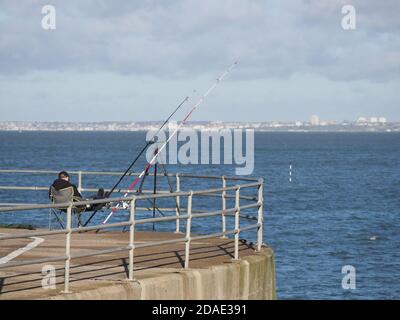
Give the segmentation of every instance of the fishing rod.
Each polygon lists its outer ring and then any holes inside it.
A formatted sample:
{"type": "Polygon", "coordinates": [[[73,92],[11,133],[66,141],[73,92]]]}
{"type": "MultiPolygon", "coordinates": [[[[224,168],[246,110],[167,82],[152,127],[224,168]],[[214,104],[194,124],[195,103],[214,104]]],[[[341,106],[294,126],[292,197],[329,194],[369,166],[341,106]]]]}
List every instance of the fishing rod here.
{"type": "MultiPolygon", "coordinates": [[[[219,78],[217,78],[213,85],[210,87],[196,103],[189,112],[183,119],[168,138],[163,144],[155,153],[153,157],[146,165],[144,169],[135,180],[129,188],[128,192],[123,196],[127,198],[127,196],[137,183],[145,174],[148,169],[153,163],[157,158],[158,156],[169,143],[170,141],[177,133],[196,109],[202,104],[207,97],[217,86],[231,71],[238,63],[236,60],[232,65],[230,65],[228,69],[223,72],[219,78]]],[[[113,214],[118,210],[119,204],[110,212],[110,213],[103,222],[103,224],[106,224],[113,214]]]]}
{"type": "MultiPolygon", "coordinates": [[[[163,123],[157,131],[152,137],[143,147],[132,162],[109,192],[107,193],[105,198],[109,198],[121,182],[138,160],[141,156],[151,144],[153,144],[155,138],[158,134],[164,127],[178,110],[189,100],[189,96],[186,96],[175,109],[168,117],[163,123]]],[[[88,219],[83,226],[85,227],[88,224],[98,211],[100,209],[96,209],[88,219]]]]}

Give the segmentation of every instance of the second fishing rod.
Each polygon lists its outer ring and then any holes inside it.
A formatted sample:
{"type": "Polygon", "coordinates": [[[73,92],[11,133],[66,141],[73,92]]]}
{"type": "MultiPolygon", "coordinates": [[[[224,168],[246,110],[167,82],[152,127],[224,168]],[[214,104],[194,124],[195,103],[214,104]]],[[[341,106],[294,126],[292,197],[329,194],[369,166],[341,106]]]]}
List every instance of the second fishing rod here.
{"type": "MultiPolygon", "coordinates": [[[[169,121],[182,106],[189,100],[189,96],[186,96],[179,104],[175,109],[167,118],[162,124],[157,131],[152,137],[150,140],[148,140],[128,167],[122,175],[111,189],[111,190],[107,192],[106,197],[107,198],[109,198],[113,193],[122,181],[128,174],[131,169],[136,163],[149,146],[155,142],[154,139],[165,126],[169,121]]],[[[99,209],[95,210],[84,224],[84,228],[92,219],[96,214],[98,210],[99,209]]],[[[120,191],[119,189],[118,192],[120,191]]]]}

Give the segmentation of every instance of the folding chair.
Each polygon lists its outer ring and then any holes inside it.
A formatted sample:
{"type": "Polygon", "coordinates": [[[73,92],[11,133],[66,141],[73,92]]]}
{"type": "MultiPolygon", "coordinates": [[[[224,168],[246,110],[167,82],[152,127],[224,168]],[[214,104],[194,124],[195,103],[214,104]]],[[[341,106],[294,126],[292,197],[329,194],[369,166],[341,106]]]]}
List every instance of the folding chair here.
{"type": "MultiPolygon", "coordinates": [[[[83,200],[74,196],[74,191],[73,187],[70,187],[63,189],[58,190],[51,186],[50,191],[50,199],[53,204],[67,203],[81,200],[83,200]]],[[[54,216],[59,224],[64,229],[66,222],[66,217],[65,213],[67,212],[67,207],[63,208],[51,208],[49,214],[49,231],[52,227],[52,217],[54,216]]],[[[72,219],[74,218],[75,217],[77,221],[76,225],[79,227],[82,225],[81,220],[81,213],[85,210],[85,206],[78,206],[80,207],[72,206],[72,219]]],[[[75,222],[72,220],[72,225],[75,222]]]]}

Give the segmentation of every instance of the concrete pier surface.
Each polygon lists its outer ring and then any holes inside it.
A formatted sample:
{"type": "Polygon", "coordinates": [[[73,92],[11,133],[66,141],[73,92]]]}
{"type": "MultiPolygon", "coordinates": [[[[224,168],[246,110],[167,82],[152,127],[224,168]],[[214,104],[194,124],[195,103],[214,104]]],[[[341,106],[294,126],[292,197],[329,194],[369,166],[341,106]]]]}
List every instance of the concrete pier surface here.
{"type": "MultiPolygon", "coordinates": [[[[5,268],[0,268],[0,299],[210,299],[275,299],[275,278],[273,249],[264,246],[260,252],[256,252],[253,245],[244,241],[240,242],[239,252],[240,260],[233,261],[234,245],[233,239],[212,238],[193,241],[190,246],[190,269],[184,269],[185,250],[183,242],[135,249],[134,270],[135,281],[128,281],[128,251],[71,260],[70,287],[71,293],[63,294],[64,272],[64,261],[5,268]],[[56,287],[44,289],[43,284],[49,284],[47,276],[42,269],[46,264],[55,267],[56,287]]],[[[65,255],[65,235],[53,235],[26,239],[4,240],[0,242],[0,263],[38,259],[65,255]]],[[[88,251],[107,249],[124,246],[129,243],[129,232],[91,232],[72,234],[71,254],[83,253],[88,251]]],[[[136,244],[184,237],[183,234],[156,232],[137,232],[135,234],[136,244]]],[[[27,231],[16,229],[0,229],[0,234],[13,234],[27,231]]]]}

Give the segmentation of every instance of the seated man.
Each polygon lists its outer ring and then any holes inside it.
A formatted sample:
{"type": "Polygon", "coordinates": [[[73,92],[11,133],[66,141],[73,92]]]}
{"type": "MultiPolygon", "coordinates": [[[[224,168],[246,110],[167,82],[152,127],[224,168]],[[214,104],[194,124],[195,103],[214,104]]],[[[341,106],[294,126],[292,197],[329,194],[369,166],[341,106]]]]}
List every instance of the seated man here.
{"type": "MultiPolygon", "coordinates": [[[[104,193],[104,189],[100,188],[97,193],[96,195],[93,195],[88,198],[84,199],[74,184],[70,183],[70,178],[69,174],[65,171],[61,171],[58,175],[58,179],[55,180],[52,185],[56,190],[61,190],[70,187],[72,187],[74,191],[73,198],[74,201],[91,200],[102,199],[106,197],[106,194],[104,193]]],[[[98,204],[96,205],[87,205],[86,207],[86,211],[90,211],[94,210],[99,209],[105,205],[103,204],[98,204]]],[[[49,189],[49,198],[51,198],[51,186],[49,189]]]]}
{"type": "MultiPolygon", "coordinates": [[[[75,185],[71,183],[70,182],[70,178],[69,174],[65,171],[61,171],[58,175],[58,179],[55,180],[52,185],[56,190],[60,190],[65,189],[69,187],[72,187],[74,191],[74,200],[82,200],[82,196],[75,185]]],[[[51,188],[49,188],[49,198],[51,195],[51,188]]]]}

